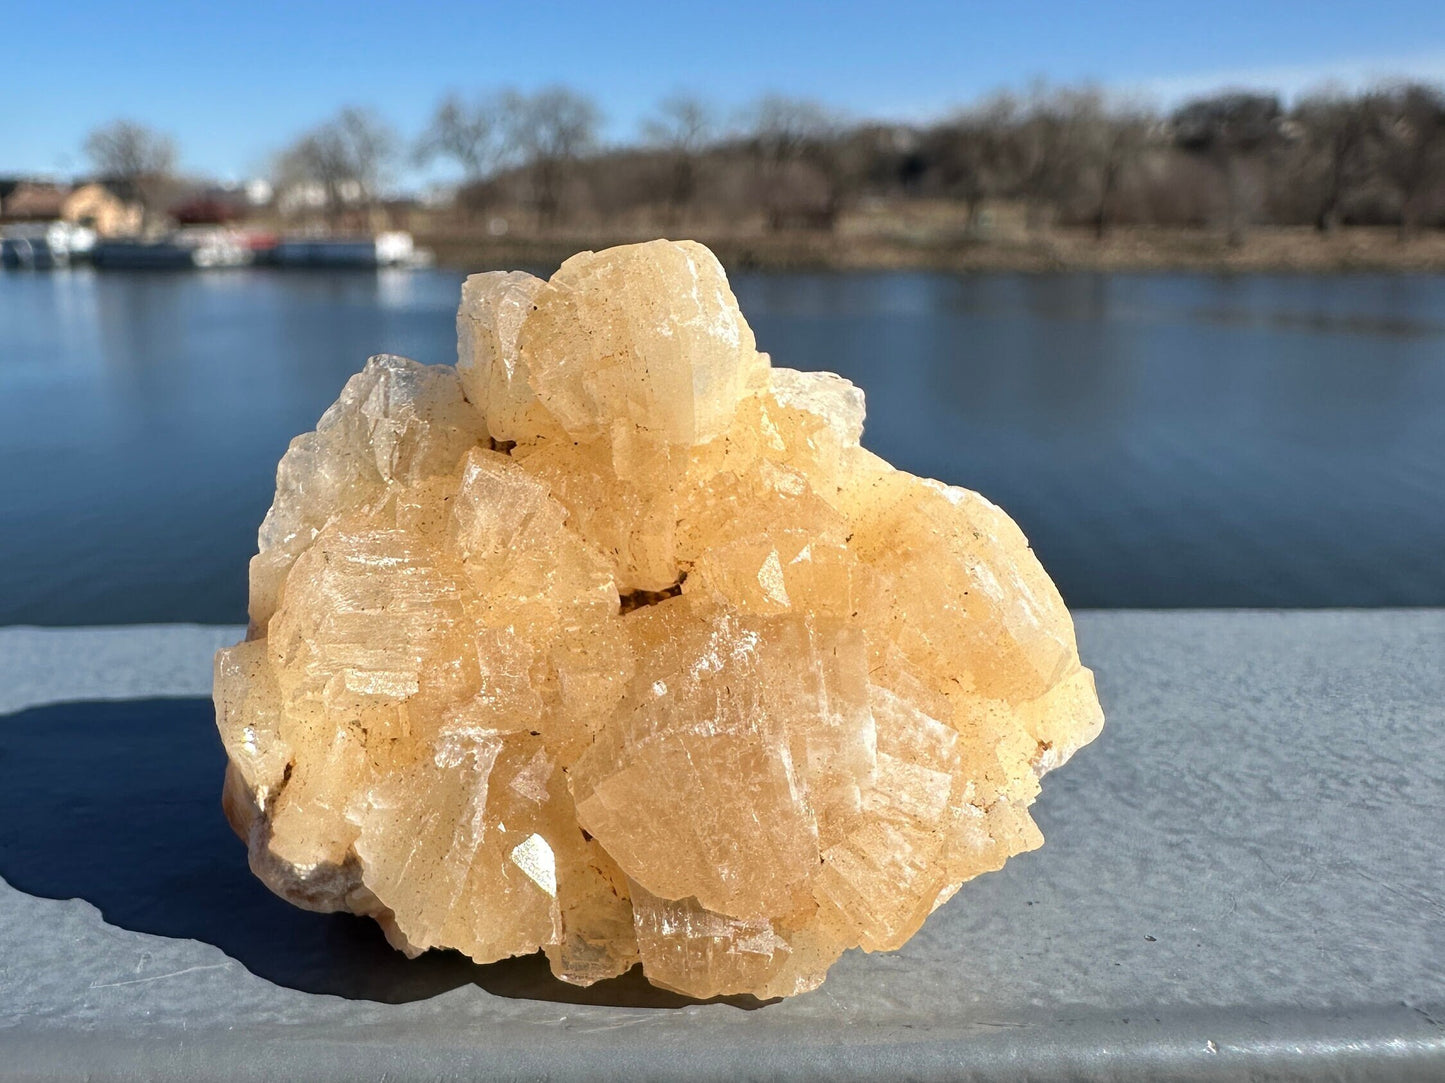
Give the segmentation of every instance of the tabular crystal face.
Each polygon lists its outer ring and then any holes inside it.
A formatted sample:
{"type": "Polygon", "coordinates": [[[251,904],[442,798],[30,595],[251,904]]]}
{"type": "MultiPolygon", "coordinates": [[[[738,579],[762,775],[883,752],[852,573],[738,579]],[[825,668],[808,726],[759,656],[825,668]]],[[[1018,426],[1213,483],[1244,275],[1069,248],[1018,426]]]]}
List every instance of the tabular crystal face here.
{"type": "Polygon", "coordinates": [[[836,375],[770,368],[710,251],[695,243],[660,241],[574,256],[547,283],[520,273],[472,275],[463,289],[456,368],[374,356],[318,423],[287,450],[251,570],[251,627],[246,641],[217,655],[214,699],[229,758],[224,804],[260,878],[298,906],[372,915],[403,952],[451,946],[482,962],[544,949],[558,978],[585,985],[640,964],[652,982],[691,995],[788,995],[814,988],[845,949],[894,950],[967,880],[1042,842],[1028,812],[1041,776],[1097,734],[1103,720],[1064,605],[1012,520],[978,494],[901,473],[862,448],[863,393],[836,375]]]}

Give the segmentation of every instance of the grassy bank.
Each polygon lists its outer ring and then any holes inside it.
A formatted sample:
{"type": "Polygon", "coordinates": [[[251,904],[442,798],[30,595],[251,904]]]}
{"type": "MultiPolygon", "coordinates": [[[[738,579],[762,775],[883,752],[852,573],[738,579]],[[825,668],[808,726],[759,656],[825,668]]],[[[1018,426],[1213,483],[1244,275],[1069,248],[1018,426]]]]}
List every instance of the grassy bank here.
{"type": "Polygon", "coordinates": [[[1251,231],[1240,245],[1231,245],[1217,231],[1118,228],[1099,240],[1090,229],[1007,230],[980,237],[959,228],[929,228],[928,223],[895,219],[886,224],[860,219],[844,220],[835,231],[731,229],[701,223],[672,226],[644,225],[491,236],[483,229],[437,223],[417,231],[419,243],[435,251],[440,265],[466,271],[503,267],[552,267],[574,252],[660,236],[691,237],[709,245],[730,269],[847,270],[907,269],[1042,272],[1068,270],[1340,273],[1345,272],[1445,272],[1445,232],[1434,231],[1401,241],[1393,229],[1343,228],[1327,235],[1308,228],[1261,227],[1251,231]]]}

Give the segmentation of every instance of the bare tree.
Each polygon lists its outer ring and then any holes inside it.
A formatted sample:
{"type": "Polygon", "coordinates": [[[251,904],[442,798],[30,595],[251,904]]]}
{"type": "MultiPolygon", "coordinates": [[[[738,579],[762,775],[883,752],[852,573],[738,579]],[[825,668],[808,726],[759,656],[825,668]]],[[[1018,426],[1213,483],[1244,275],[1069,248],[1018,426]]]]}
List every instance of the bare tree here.
{"type": "Polygon", "coordinates": [[[469,101],[452,92],[440,101],[429,125],[417,142],[414,157],[418,164],[428,164],[439,158],[448,160],[461,167],[465,183],[476,183],[499,164],[504,149],[502,115],[500,103],[490,97],[469,101]]]}
{"type": "MultiPolygon", "coordinates": [[[[1026,203],[1028,226],[1041,225],[1048,212],[1059,212],[1067,203],[1080,201],[1092,159],[1107,159],[1111,152],[1107,135],[1110,119],[1101,93],[1092,87],[1052,89],[1038,83],[1012,116],[999,117],[1010,133],[1007,143],[1014,190],[1026,203]]],[[[1125,149],[1122,145],[1117,150],[1121,157],[1125,149]]]]}
{"type": "Polygon", "coordinates": [[[664,99],[657,108],[656,114],[643,122],[643,132],[646,142],[664,152],[669,157],[670,173],[667,198],[670,212],[674,217],[694,199],[697,185],[697,160],[715,136],[716,126],[714,113],[704,102],[692,96],[677,94],[664,99]]]}
{"type": "Polygon", "coordinates": [[[136,122],[120,119],[92,131],[85,140],[84,151],[98,173],[106,180],[117,186],[125,197],[140,204],[142,211],[142,230],[148,226],[160,202],[166,198],[173,183],[177,155],[175,145],[170,138],[136,122]]]}
{"type": "Polygon", "coordinates": [[[1011,179],[1013,158],[1010,142],[1010,129],[1018,106],[1009,95],[999,94],[974,107],[961,112],[929,132],[924,139],[924,155],[935,176],[935,182],[945,195],[963,202],[966,212],[968,230],[976,229],[986,199],[1001,192],[1011,179]]]}
{"type": "Polygon", "coordinates": [[[429,125],[417,142],[413,157],[418,164],[426,165],[440,158],[451,161],[461,168],[463,176],[457,195],[457,202],[468,215],[480,210],[489,196],[485,180],[503,161],[506,150],[503,109],[499,99],[487,97],[468,100],[456,93],[450,93],[439,102],[429,125]]]}
{"type": "Polygon", "coordinates": [[[770,94],[761,98],[753,107],[751,128],[755,142],[762,153],[776,161],[802,156],[810,144],[835,134],[838,126],[837,119],[824,105],[811,99],[770,94]]]}
{"type": "Polygon", "coordinates": [[[1368,112],[1361,99],[1332,90],[1313,94],[1299,101],[1292,111],[1290,123],[1298,139],[1304,188],[1314,201],[1313,223],[1320,232],[1331,232],[1339,226],[1345,201],[1367,174],[1370,128],[1368,112]]]}
{"type": "Polygon", "coordinates": [[[1185,151],[1207,157],[1222,174],[1225,192],[1225,215],[1227,239],[1231,245],[1241,245],[1244,235],[1246,212],[1242,165],[1245,159],[1259,154],[1277,144],[1284,134],[1282,111],[1277,96],[1244,92],[1230,92],[1188,103],[1173,115],[1173,129],[1176,143],[1185,151]]]}
{"type": "Polygon", "coordinates": [[[544,225],[556,223],[563,209],[563,189],[571,169],[577,159],[595,148],[602,116],[592,100],[566,87],[556,86],[528,95],[510,92],[503,97],[502,105],[508,147],[518,153],[531,173],[539,217],[544,225]]]}
{"type": "Polygon", "coordinates": [[[354,201],[360,189],[353,190],[352,170],[341,151],[339,143],[326,132],[317,130],[300,137],[278,155],[273,173],[282,209],[291,201],[300,207],[311,204],[314,196],[335,226],[346,204],[354,201]]]}
{"type": "Polygon", "coordinates": [[[1407,84],[1370,95],[1365,104],[1372,116],[1371,141],[1380,173],[1394,189],[1399,201],[1399,229],[1402,239],[1418,229],[1424,203],[1431,189],[1445,177],[1445,93],[1435,87],[1418,84],[1407,84]]]}
{"type": "Polygon", "coordinates": [[[346,107],[330,120],[305,134],[279,155],[276,168],[277,177],[281,187],[313,186],[320,191],[329,218],[335,225],[347,206],[359,206],[369,211],[373,208],[397,151],[398,140],[391,127],[370,111],[355,107],[346,107]]]}
{"type": "Polygon", "coordinates": [[[393,129],[371,111],[354,107],[343,108],[331,124],[344,156],[361,188],[363,201],[369,203],[378,198],[398,153],[399,141],[393,129]]]}
{"type": "Polygon", "coordinates": [[[1023,199],[1026,209],[1026,224],[1031,229],[1041,224],[1046,208],[1057,202],[1057,188],[1069,169],[1068,121],[1047,90],[1040,86],[1035,88],[1026,102],[1009,124],[1011,161],[1015,192],[1023,199]]]}
{"type": "Polygon", "coordinates": [[[1100,96],[1078,97],[1072,119],[1080,164],[1093,180],[1093,207],[1089,217],[1097,239],[1102,240],[1108,233],[1118,212],[1119,192],[1130,172],[1153,140],[1158,125],[1156,119],[1142,108],[1126,105],[1110,105],[1100,96]]]}
{"type": "Polygon", "coordinates": [[[857,161],[842,137],[845,129],[838,115],[814,100],[767,94],[753,107],[751,119],[751,144],[758,168],[760,194],[770,229],[781,228],[790,217],[797,217],[799,169],[809,171],[822,187],[821,205],[815,212],[800,216],[831,230],[857,176],[857,161]]]}

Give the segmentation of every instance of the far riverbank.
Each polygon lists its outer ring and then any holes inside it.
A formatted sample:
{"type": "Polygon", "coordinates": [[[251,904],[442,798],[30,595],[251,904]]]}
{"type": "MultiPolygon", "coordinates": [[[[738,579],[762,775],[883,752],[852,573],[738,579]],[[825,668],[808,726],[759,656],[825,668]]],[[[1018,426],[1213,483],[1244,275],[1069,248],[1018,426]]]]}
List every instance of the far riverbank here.
{"type": "Polygon", "coordinates": [[[846,221],[838,230],[734,231],[704,227],[586,228],[529,236],[491,236],[479,228],[432,229],[418,233],[418,243],[434,251],[441,266],[466,271],[500,267],[553,267],[575,252],[664,235],[697,239],[711,247],[728,267],[737,270],[904,270],[1018,272],[1087,271],[1128,272],[1189,271],[1193,272],[1256,273],[1445,272],[1445,231],[1428,232],[1402,240],[1392,228],[1349,227],[1326,234],[1307,228],[1260,227],[1250,232],[1241,244],[1231,245],[1219,231],[1119,228],[1099,240],[1091,230],[1057,228],[982,238],[945,230],[910,229],[904,222],[889,230],[846,221]]]}

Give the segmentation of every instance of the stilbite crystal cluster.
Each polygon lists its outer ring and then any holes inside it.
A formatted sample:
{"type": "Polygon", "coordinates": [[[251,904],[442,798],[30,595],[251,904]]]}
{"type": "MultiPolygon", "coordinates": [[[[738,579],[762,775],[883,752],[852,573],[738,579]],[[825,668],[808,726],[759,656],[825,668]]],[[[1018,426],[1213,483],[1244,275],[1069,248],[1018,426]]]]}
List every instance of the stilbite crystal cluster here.
{"type": "Polygon", "coordinates": [[[1103,724],[1089,671],[1080,667],[1069,614],[1013,521],[979,494],[901,473],[861,447],[863,393],[839,376],[770,367],[710,251],[696,243],[659,241],[574,256],[547,282],[519,273],[473,275],[463,289],[456,368],[376,356],[285,455],[251,569],[251,632],[216,658],[216,715],[230,760],[224,804],[258,877],[301,907],[372,915],[405,953],[452,946],[481,962],[544,949],[558,978],[585,985],[641,965],[651,982],[691,995],[790,995],[816,987],[844,949],[895,950],[964,882],[1043,841],[1028,813],[1043,774],[1092,738],[1103,724]]]}

